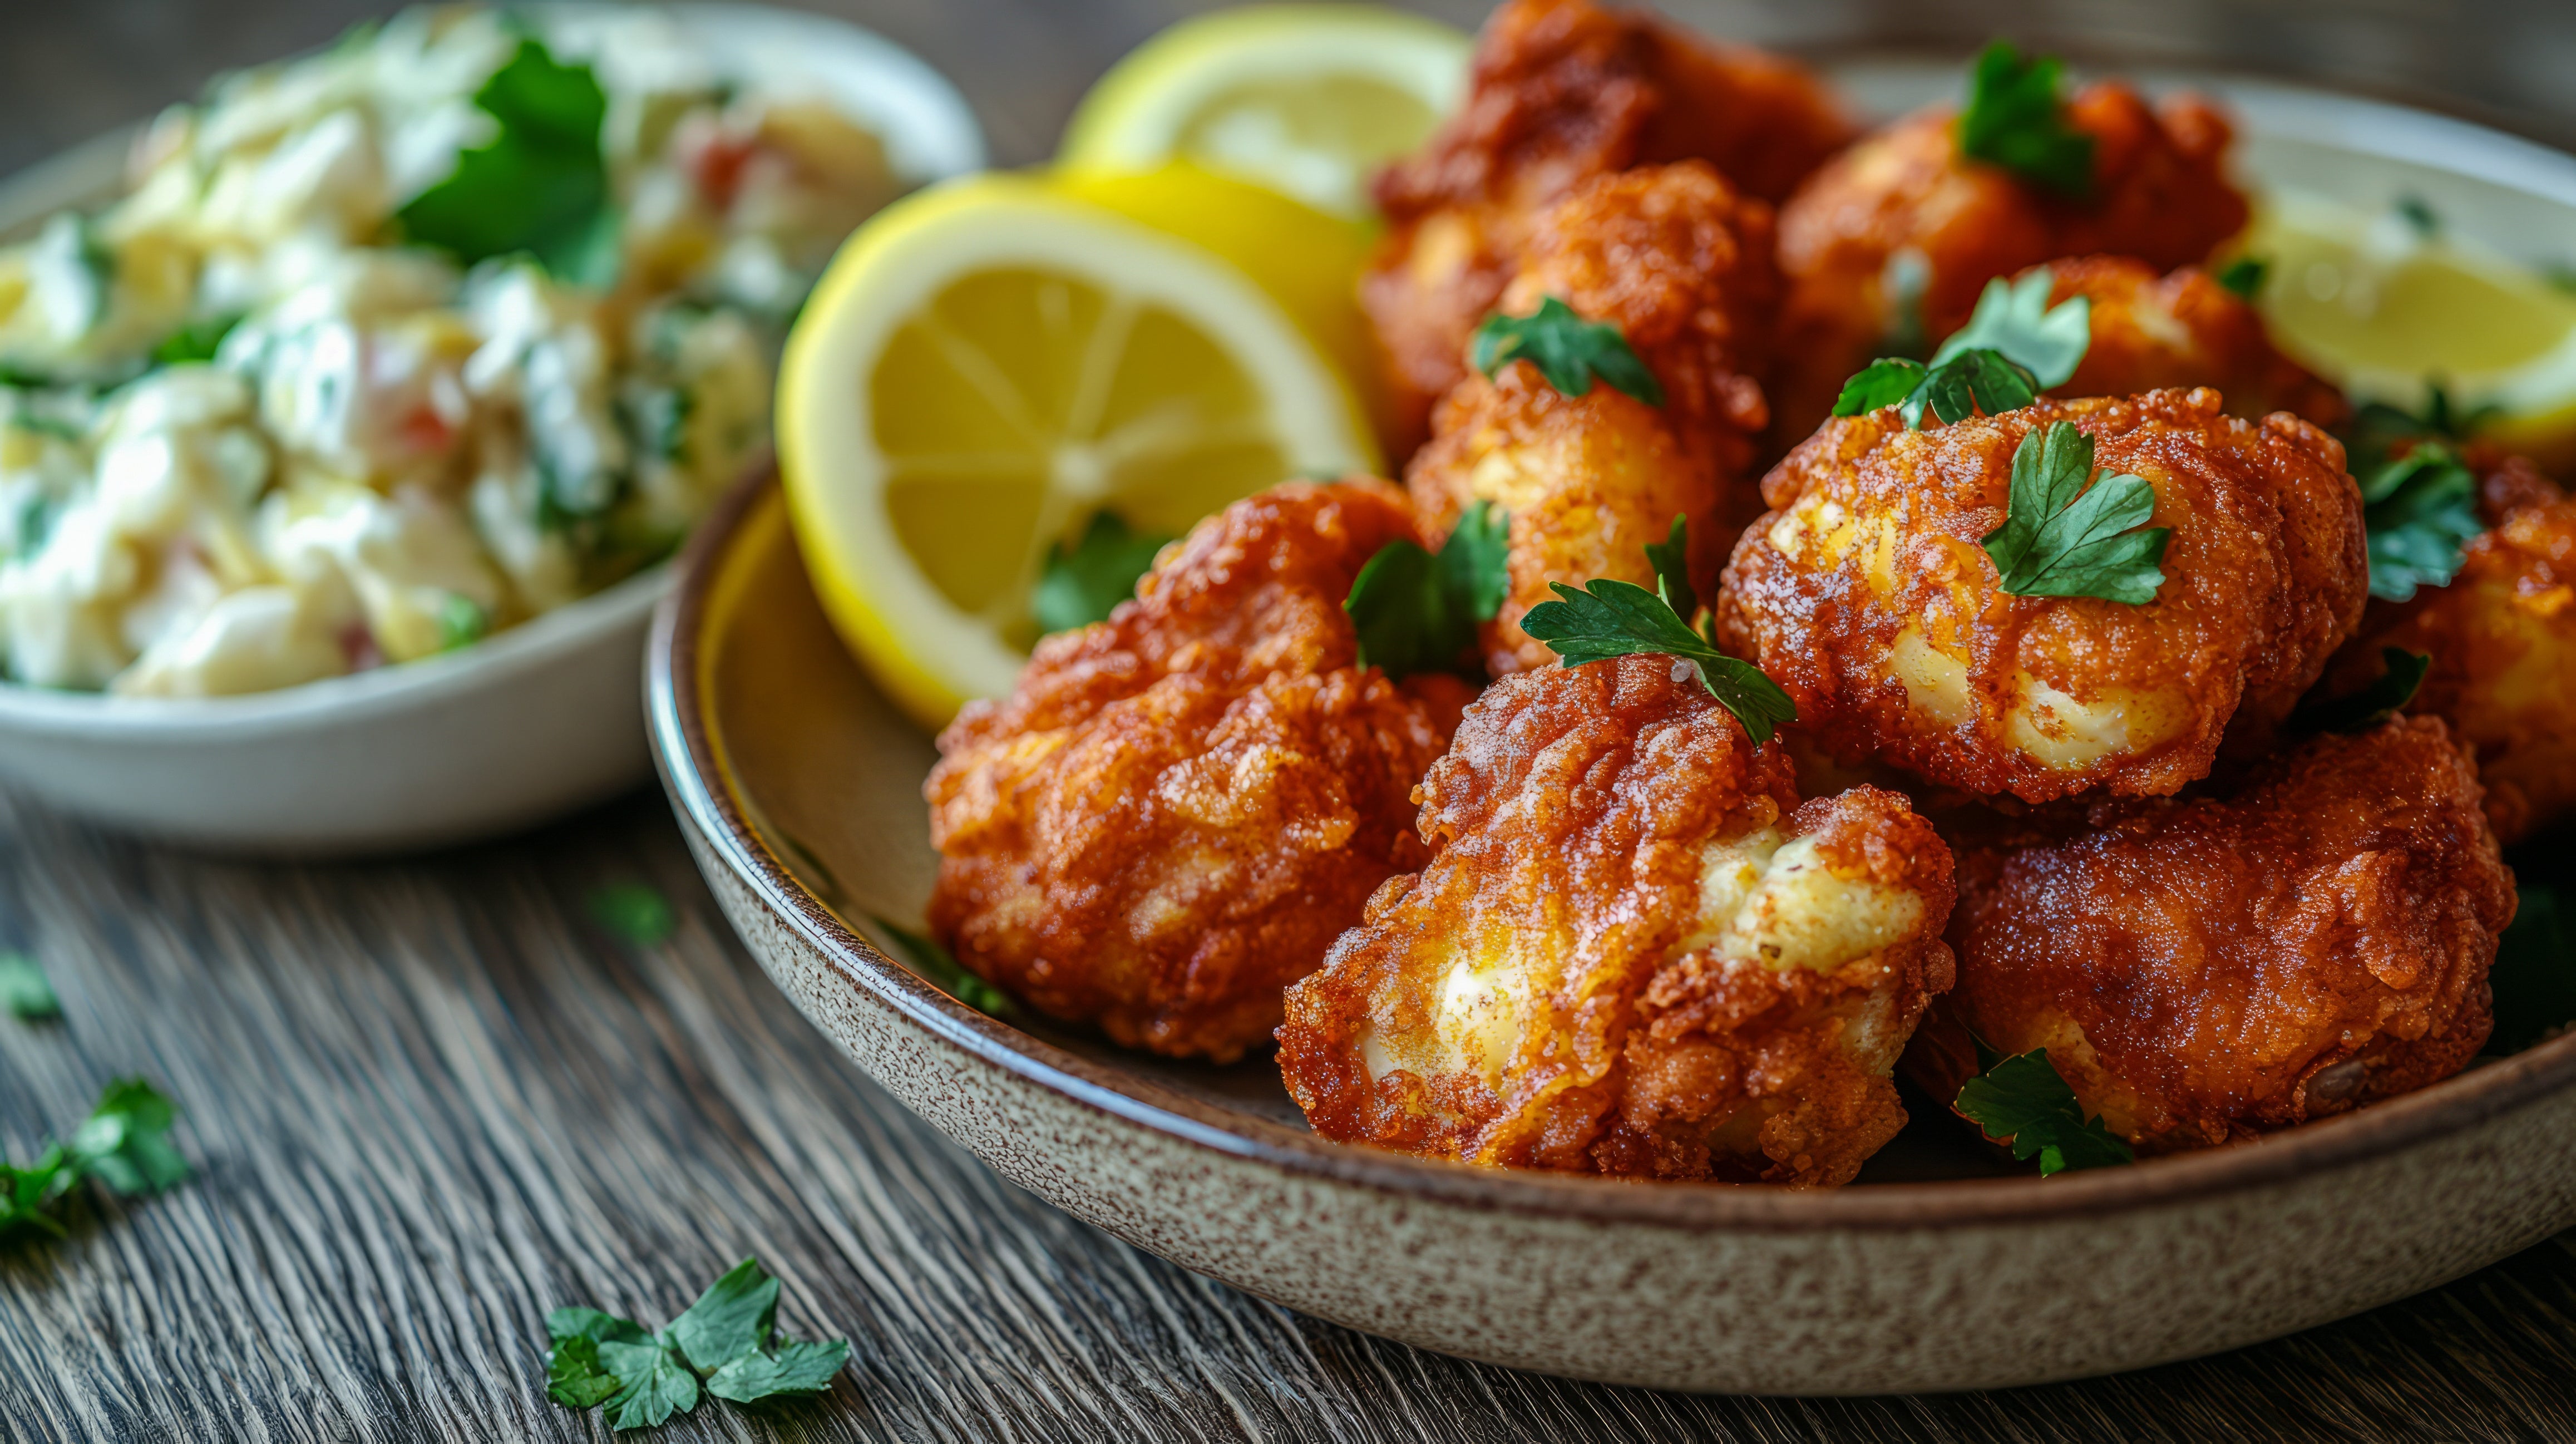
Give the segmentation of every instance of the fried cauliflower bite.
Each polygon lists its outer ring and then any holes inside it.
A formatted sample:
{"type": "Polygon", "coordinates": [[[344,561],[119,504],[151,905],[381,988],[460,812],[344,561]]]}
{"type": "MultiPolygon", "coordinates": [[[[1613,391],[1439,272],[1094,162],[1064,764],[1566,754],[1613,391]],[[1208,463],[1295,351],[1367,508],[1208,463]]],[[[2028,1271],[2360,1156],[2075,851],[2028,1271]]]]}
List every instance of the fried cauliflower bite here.
{"type": "Polygon", "coordinates": [[[2430,656],[2431,665],[2407,712],[2443,718],[2476,759],[2491,823],[2504,843],[2519,841],[2576,811],[2576,503],[2521,457],[2494,464],[2483,482],[2482,509],[2491,528],[2463,546],[2463,566],[2447,587],[2421,589],[2406,603],[2373,601],[2355,638],[2336,656],[2319,690],[2330,697],[2359,690],[2382,675],[2384,648],[2395,647],[2430,656]]]}
{"type": "Polygon", "coordinates": [[[1042,641],[1008,700],[971,702],[939,739],[940,759],[924,787],[941,864],[929,912],[930,929],[970,969],[1055,1017],[1096,1023],[1120,1044],[1228,1062],[1267,1037],[1280,1018],[1280,989],[1316,966],[1380,883],[1424,856],[1412,827],[1410,791],[1445,746],[1467,694],[1455,678],[1427,677],[1399,686],[1356,662],[1357,640],[1341,605],[1358,570],[1383,544],[1416,535],[1403,494],[1379,481],[1287,485],[1234,504],[1173,545],[1108,621],[1042,641]]]}
{"type": "Polygon", "coordinates": [[[2231,414],[2253,420],[2284,410],[2322,427],[2337,428],[2350,418],[2351,406],[2339,390],[2281,354],[2271,343],[2256,308],[2194,265],[2162,273],[2133,257],[2101,255],[2050,262],[2052,306],[2082,295],[2090,301],[2091,345],[2072,377],[2049,394],[2068,397],[2129,396],[2155,390],[2207,386],[2220,391],[2231,414]]]}
{"type": "Polygon", "coordinates": [[[1543,216],[1505,304],[1525,315],[1547,296],[1563,300],[1586,318],[1616,325],[1657,377],[1666,403],[1655,408],[1598,382],[1582,397],[1561,396],[1528,361],[1508,364],[1493,378],[1471,373],[1441,402],[1432,439],[1407,468],[1408,487],[1434,545],[1477,499],[1491,502],[1511,514],[1511,589],[1500,614],[1481,630],[1487,665],[1496,675],[1552,664],[1555,655],[1518,626],[1528,608],[1550,600],[1549,582],[1582,585],[1603,576],[1653,585],[1642,547],[1665,539],[1676,515],[1691,521],[1692,567],[1702,588],[1712,590],[1732,532],[1720,519],[1731,510],[1755,510],[1730,501],[1766,418],[1756,381],[1776,297],[1768,207],[1744,199],[1704,162],[1688,162],[1603,176],[1580,187],[1543,216]]]}
{"type": "Polygon", "coordinates": [[[1887,349],[1890,338],[1917,327],[1926,345],[1965,325],[1986,282],[2057,258],[2109,254],[2136,257],[2158,272],[2202,260],[2246,223],[2249,206],[2224,173],[2231,126],[2210,102],[2185,94],[2152,107],[2124,82],[2089,85],[2066,102],[2066,122],[2094,139],[2094,187],[2084,201],[2059,196],[1958,151],[1955,113],[1943,107],[1917,113],[1851,147],[1812,176],[1781,208],[1780,262],[1787,288],[1778,368],[1770,387],[1776,452],[1804,438],[1827,417],[1844,380],[1887,349]]]}
{"type": "Polygon", "coordinates": [[[1322,1136],[1470,1163],[1640,1177],[1841,1185],[1905,1123],[1890,1071],[1930,997],[1948,986],[1952,962],[1939,936],[1953,899],[1949,851],[1899,795],[1866,788],[1800,806],[1777,744],[1754,748],[1739,725],[1667,656],[1632,657],[1504,677],[1469,709],[1452,750],[1423,781],[1420,828],[1433,853],[1420,873],[1389,880],[1320,970],[1290,989],[1279,1058],[1288,1088],[1322,1136]]]}
{"type": "Polygon", "coordinates": [[[2009,1055],[2043,1048],[2088,1111],[2144,1154],[2216,1145],[2357,1107],[2447,1078],[2476,1054],[2492,1027],[2487,972],[2516,905],[2512,879],[2483,815],[2476,770],[2437,719],[2400,719],[2358,736],[2321,735],[2262,765],[2234,798],[2103,802],[2074,836],[2020,847],[1962,846],[1951,942],[1957,953],[1957,987],[1938,1002],[1906,1056],[1907,1072],[1943,1100],[1978,1070],[1972,1036],[2009,1055]]]}
{"type": "Polygon", "coordinates": [[[1909,432],[1894,409],[1830,422],[1764,479],[1770,510],[1739,541],[1715,607],[1722,645],[1757,664],[1796,701],[1800,727],[1842,763],[1886,762],[1965,793],[2045,802],[2091,792],[2166,795],[2207,774],[2233,721],[2236,749],[2257,755],[2360,616],[2367,583],[2360,501],[2338,441],[2287,414],[2251,423],[2222,414],[2220,395],[2204,388],[2117,399],[2040,402],[2020,410],[1909,432]],[[2009,596],[1980,541],[2004,523],[2014,452],[2024,437],[2063,420],[2093,437],[2099,473],[2142,476],[2156,493],[2151,525],[2171,529],[2155,599],[2141,606],[2089,597],[2009,596]]]}
{"type": "Polygon", "coordinates": [[[1643,10],[1607,10],[1581,0],[1512,0],[1495,11],[1481,34],[1465,105],[1420,152],[1381,174],[1375,192],[1390,225],[1361,290],[1386,355],[1388,381],[1411,427],[1397,454],[1417,442],[1432,405],[1463,378],[1468,340],[1519,270],[1529,229],[1541,211],[1587,180],[1634,167],[1695,158],[1709,161],[1745,194],[1775,204],[1855,133],[1835,100],[1808,70],[1762,51],[1689,37],[1643,10]]]}

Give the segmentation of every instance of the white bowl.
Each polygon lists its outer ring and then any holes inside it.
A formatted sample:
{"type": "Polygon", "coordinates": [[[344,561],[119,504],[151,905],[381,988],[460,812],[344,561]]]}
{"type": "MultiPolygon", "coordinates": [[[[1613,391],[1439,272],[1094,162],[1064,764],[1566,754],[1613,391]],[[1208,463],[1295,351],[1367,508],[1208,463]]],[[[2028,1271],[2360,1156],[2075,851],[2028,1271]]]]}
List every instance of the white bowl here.
{"type": "MultiPolygon", "coordinates": [[[[204,848],[297,855],[388,851],[457,842],[534,825],[639,784],[651,770],[640,711],[643,635],[669,574],[662,566],[451,655],[260,694],[200,700],[128,698],[0,685],[0,778],[51,806],[104,823],[204,848]]],[[[980,129],[963,98],[927,64],[874,34],[835,19],[750,5],[669,6],[671,25],[723,67],[804,82],[881,131],[898,174],[913,185],[980,168],[986,155],[980,129]]],[[[116,194],[126,136],[91,142],[0,184],[0,236],[22,233],[62,207],[102,204],[116,194]]],[[[539,21],[569,49],[588,54],[585,32],[601,6],[541,7],[539,21]]]]}

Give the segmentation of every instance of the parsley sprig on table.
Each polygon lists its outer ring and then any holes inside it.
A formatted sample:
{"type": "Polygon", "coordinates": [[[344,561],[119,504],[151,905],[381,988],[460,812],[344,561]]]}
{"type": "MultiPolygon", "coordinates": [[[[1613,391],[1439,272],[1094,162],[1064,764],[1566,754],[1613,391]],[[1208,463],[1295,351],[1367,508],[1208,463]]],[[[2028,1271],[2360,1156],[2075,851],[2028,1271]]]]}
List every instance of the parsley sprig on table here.
{"type": "MultiPolygon", "coordinates": [[[[1757,666],[1726,655],[1715,645],[1713,620],[1696,630],[1677,608],[1667,558],[1675,562],[1687,552],[1686,522],[1677,516],[1668,542],[1647,551],[1658,572],[1659,592],[1614,579],[1595,579],[1582,591],[1562,583],[1550,583],[1559,600],[1534,606],[1522,619],[1523,631],[1557,651],[1563,666],[1573,667],[1631,654],[1667,654],[1690,666],[1710,695],[1741,724],[1756,746],[1769,742],[1778,725],[1797,720],[1794,700],[1757,666]]],[[[1679,588],[1698,610],[1685,579],[1679,588]]]]}
{"type": "Polygon", "coordinates": [[[607,99],[589,65],[559,63],[541,42],[528,37],[476,93],[473,103],[497,125],[491,142],[460,154],[455,171],[402,206],[396,215],[407,238],[449,252],[464,264],[522,252],[530,254],[552,275],[577,284],[603,286],[614,279],[619,260],[618,219],[612,204],[600,139],[607,99]]]}
{"type": "Polygon", "coordinates": [[[1979,54],[1972,72],[1968,102],[1957,122],[1958,143],[1961,154],[2002,167],[2041,187],[2075,200],[2089,196],[2093,187],[2094,139],[2068,123],[2060,93],[2063,63],[2052,56],[2025,57],[2009,41],[1997,39],[1979,54]]]}
{"type": "Polygon", "coordinates": [[[740,1404],[815,1394],[828,1388],[850,1354],[848,1341],[796,1342],[773,1337],[779,1282],[748,1257],[715,1282],[667,1328],[655,1334],[630,1320],[585,1307],[560,1308],[547,1315],[546,1326],[554,1343],[546,1355],[549,1397],[571,1409],[607,1406],[613,1430],[652,1427],[695,1409],[703,1392],[740,1404]]]}
{"type": "Polygon", "coordinates": [[[2413,699],[2432,663],[2429,655],[2386,646],[2382,650],[2384,669],[2382,676],[2368,687],[2338,699],[2304,702],[2290,716],[2285,728],[2294,736],[2324,732],[2355,734],[2371,729],[2404,708],[2413,699]]]}
{"type": "Polygon", "coordinates": [[[61,1018],[60,1003],[44,971],[33,959],[20,952],[0,950],[0,1008],[21,1021],[44,1021],[61,1018]]]}
{"type": "Polygon", "coordinates": [[[1513,360],[1530,360],[1553,389],[1572,398],[1588,394],[1595,378],[1647,405],[1661,407],[1666,399],[1659,382],[1615,325],[1587,321],[1562,300],[1547,296],[1529,316],[1515,317],[1496,312],[1475,331],[1470,359],[1476,370],[1490,377],[1513,360]]]}
{"type": "Polygon", "coordinates": [[[2143,528],[2156,506],[2152,486],[2142,478],[2124,473],[2095,477],[2093,440],[2070,422],[2054,422],[2024,437],[2014,455],[2006,520],[1981,542],[1998,570],[2000,590],[2018,596],[2092,597],[2140,606],[2152,600],[2165,578],[2159,566],[2170,538],[2170,528],[2143,528]]]}
{"type": "Polygon", "coordinates": [[[619,941],[634,947],[652,947],[668,940],[677,929],[677,912],[665,894],[646,884],[628,882],[608,885],[593,892],[586,901],[591,918],[619,941]]]}
{"type": "Polygon", "coordinates": [[[1043,633],[1073,630],[1107,619],[1118,604],[1133,597],[1137,585],[1170,537],[1133,531],[1123,517],[1104,509],[1093,514],[1078,540],[1052,548],[1031,599],[1031,613],[1043,633]]]}
{"type": "Polygon", "coordinates": [[[1467,508],[1436,555],[1410,540],[1391,541],[1374,554],[1357,575],[1343,605],[1357,632],[1361,665],[1378,667],[1395,680],[1423,672],[1474,670],[1473,650],[1479,625],[1497,615],[1509,589],[1508,560],[1509,516],[1502,509],[1480,500],[1467,508]]]}
{"type": "Polygon", "coordinates": [[[121,1197],[157,1192],[187,1179],[189,1166],[166,1136],[176,1117],[176,1106],[143,1079],[132,1077],[112,1081],[103,1091],[97,1106],[69,1139],[48,1145],[33,1163],[22,1166],[0,1163],[0,1241],[24,1234],[66,1235],[55,1215],[56,1206],[85,1180],[94,1180],[121,1197]]]}
{"type": "MultiPolygon", "coordinates": [[[[2067,1170],[2133,1163],[2134,1152],[2096,1117],[2090,1117],[2043,1049],[1990,1061],[1984,1073],[1963,1085],[1953,1106],[1995,1143],[2008,1145],[2017,1161],[2038,1157],[2042,1178],[2067,1170]]],[[[1979,1043],[1980,1061],[1989,1059],[1989,1050],[1979,1043]]]]}

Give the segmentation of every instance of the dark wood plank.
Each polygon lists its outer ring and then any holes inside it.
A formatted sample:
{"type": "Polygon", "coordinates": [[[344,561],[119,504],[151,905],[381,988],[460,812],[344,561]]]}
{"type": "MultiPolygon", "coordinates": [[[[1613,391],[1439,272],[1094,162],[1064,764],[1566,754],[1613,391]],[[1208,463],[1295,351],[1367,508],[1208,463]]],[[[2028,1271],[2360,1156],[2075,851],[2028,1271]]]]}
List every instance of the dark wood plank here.
{"type": "MultiPolygon", "coordinates": [[[[2119,1378],[1993,1395],[1830,1401],[1689,1398],[1581,1385],[1435,1357],[1291,1314],[1127,1248],[1006,1184],[893,1104],[793,1013],[713,913],[657,797],[643,794],[530,838],[405,862],[312,868],[179,856],[0,803],[0,942],[44,957],[67,1006],[61,1025],[0,1024],[0,1145],[16,1156],[79,1118],[109,1076],[147,1072],[189,1110],[179,1136],[201,1176],[163,1199],[83,1208],[70,1243],[0,1255],[0,1437],[12,1440],[453,1440],[606,1438],[603,1424],[545,1402],[539,1360],[545,1309],[577,1301],[664,1320],[734,1258],[755,1252],[786,1280],[781,1321],[798,1334],[849,1336],[855,1364],[826,1400],[765,1419],[710,1402],[667,1439],[1513,1441],[1518,1440],[2576,1439],[2576,1237],[2563,1237],[2437,1292],[2277,1344],[2119,1378]],[[605,883],[641,880],[678,901],[683,926],[666,945],[634,950],[583,922],[583,899],[605,883]]],[[[2572,97],[2557,80],[2576,34],[2550,5],[2292,7],[2106,0],[2010,8],[2022,35],[2119,34],[2160,51],[2235,54],[2384,87],[2442,93],[2534,134],[2569,135],[2572,97]]],[[[209,72],[320,42],[379,5],[369,0],[101,0],[14,13],[0,60],[0,170],[190,95],[209,72]]],[[[1006,162],[1040,158],[1081,88],[1131,42],[1186,8],[1182,0],[886,0],[837,6],[919,50],[966,85],[1006,162]]],[[[1855,0],[1832,7],[1676,6],[1740,35],[1811,43],[1856,26],[1952,46],[1986,32],[2004,6],[1855,0]]],[[[1464,21],[1480,4],[1432,6],[1464,21]]]]}

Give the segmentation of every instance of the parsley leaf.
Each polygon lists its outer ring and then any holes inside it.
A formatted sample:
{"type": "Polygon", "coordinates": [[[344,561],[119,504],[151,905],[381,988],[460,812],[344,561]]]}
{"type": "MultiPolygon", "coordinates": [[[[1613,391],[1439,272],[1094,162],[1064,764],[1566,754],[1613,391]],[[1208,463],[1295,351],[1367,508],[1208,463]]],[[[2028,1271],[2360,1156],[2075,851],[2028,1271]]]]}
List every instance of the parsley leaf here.
{"type": "Polygon", "coordinates": [[[1958,352],[1932,366],[1902,358],[1881,358],[1847,381],[1832,410],[1835,416],[1861,415],[1893,404],[1899,407],[1908,428],[1919,429],[1927,408],[1945,425],[1981,411],[1990,415],[2030,405],[2040,388],[2032,373],[1998,351],[1982,348],[1958,352]]]}
{"type": "Polygon", "coordinates": [[[2219,286],[2250,302],[2258,298],[2269,275],[2270,261],[2252,256],[2239,256],[2218,272],[2214,278],[2219,286]]]}
{"type": "Polygon", "coordinates": [[[151,353],[150,361],[156,366],[211,362],[215,359],[222,342],[244,318],[240,312],[220,316],[200,318],[187,323],[160,342],[151,353]]]}
{"type": "Polygon", "coordinates": [[[1133,597],[1138,580],[1150,569],[1158,552],[1172,538],[1133,532],[1122,518],[1105,510],[1093,513],[1078,541],[1052,549],[1031,599],[1031,612],[1042,632],[1070,631],[1108,618],[1117,604],[1133,597]]]}
{"type": "Polygon", "coordinates": [[[2094,441],[2071,423],[2057,421],[2023,438],[2014,455],[2006,520],[1981,542],[1998,570],[2000,590],[2018,596],[2092,597],[2135,605],[2152,601],[2165,576],[2158,567],[2170,538],[2170,528],[2142,528],[2155,509],[2154,491],[2144,479],[2121,473],[2094,478],[2094,441]]]}
{"type": "Polygon", "coordinates": [[[1689,577],[1687,562],[1688,542],[1686,517],[1676,514],[1665,543],[1645,543],[1643,549],[1656,575],[1658,593],[1675,614],[1687,621],[1696,617],[1700,603],[1689,577]]]}
{"type": "Polygon", "coordinates": [[[2340,698],[2303,702],[2286,722],[2286,730],[2294,736],[2325,732],[2352,734],[2367,731],[2404,708],[2414,697],[2430,668],[2431,656],[2386,646],[2381,650],[2385,669],[2381,678],[2359,691],[2340,698]]]}
{"type": "Polygon", "coordinates": [[[2039,1159],[2042,1178],[2064,1171],[2131,1163],[2135,1153],[2096,1117],[2087,1117],[2079,1100],[2042,1049],[2003,1059],[1963,1085],[1953,1106],[1993,1141],[2008,1144],[2016,1160],[2039,1159]]]}
{"type": "Polygon", "coordinates": [[[13,951],[0,951],[0,1008],[22,1021],[54,1020],[62,1017],[59,1001],[41,967],[25,954],[13,951]]]}
{"type": "Polygon", "coordinates": [[[1934,368],[1970,350],[1991,349],[2030,373],[2033,383],[2042,390],[2063,384],[2073,375],[2090,346],[2090,298],[2079,294],[2053,307],[2049,305],[2056,278],[2050,269],[2042,266],[2016,282],[1997,277],[1988,282],[1967,325],[1947,339],[1932,358],[1934,368]]]}
{"type": "Polygon", "coordinates": [[[2520,886],[2517,914],[2502,936],[2490,976],[2495,1024],[2485,1052],[2507,1054],[2523,1050],[2576,1022],[2576,949],[2571,949],[2559,892],[2548,885],[2527,883],[2520,886]]]}
{"type": "Polygon", "coordinates": [[[62,1237],[65,1231],[48,1210],[85,1179],[95,1179],[119,1195],[141,1194],[170,1186],[187,1178],[189,1167],[165,1136],[177,1113],[171,1102],[139,1078],[124,1078],[107,1085],[95,1110],[67,1142],[51,1143],[32,1164],[21,1167],[0,1162],[0,1238],[31,1231],[62,1237]]]}
{"type": "Polygon", "coordinates": [[[1997,165],[2058,194],[2075,199],[2087,198],[2093,187],[2094,138],[2068,124],[2060,98],[2063,63],[2053,56],[2024,57],[2009,41],[1997,39],[1980,52],[1973,69],[1968,102],[1958,121],[1958,145],[1962,155],[1997,165]]]}
{"type": "Polygon", "coordinates": [[[1663,406],[1665,398],[1659,382],[1614,324],[1587,322],[1562,300],[1547,296],[1530,316],[1512,317],[1499,312],[1488,317],[1474,334],[1470,359],[1475,369],[1490,377],[1514,359],[1531,361],[1553,389],[1571,398],[1587,395],[1595,378],[1649,406],[1663,406]]]}
{"type": "Polygon", "coordinates": [[[646,884],[618,883],[597,890],[588,899],[588,909],[594,921],[620,941],[634,947],[650,947],[664,942],[676,931],[676,915],[673,906],[663,894],[646,884]]]}
{"type": "Polygon", "coordinates": [[[451,592],[442,600],[437,615],[440,633],[440,652],[453,651],[469,645],[485,636],[489,629],[488,614],[470,597],[451,592]]]}
{"type": "Polygon", "coordinates": [[[666,1335],[699,1373],[712,1372],[730,1359],[766,1346],[774,1323],[779,1281],[765,1272],[755,1258],[746,1258],[708,1287],[671,1325],[666,1335]]]}
{"type": "Polygon", "coordinates": [[[746,1354],[727,1363],[708,1380],[707,1389],[712,1395],[743,1404],[783,1395],[815,1393],[827,1389],[850,1355],[850,1345],[844,1339],[826,1342],[800,1341],[786,1344],[771,1354],[746,1354]]]}
{"type": "Polygon", "coordinates": [[[610,203],[601,139],[606,97],[588,64],[559,64],[541,42],[528,37],[476,93],[473,103],[498,124],[490,144],[460,153],[454,172],[407,202],[396,215],[409,239],[448,251],[465,264],[520,252],[530,253],[553,276],[579,285],[604,286],[614,279],[618,261],[617,217],[610,203]]]}
{"type": "Polygon", "coordinates": [[[2394,210],[2421,239],[2429,241],[2436,238],[2442,230],[2442,222],[2438,214],[2425,199],[2410,193],[2399,196],[2393,203],[2394,210]]]}
{"type": "Polygon", "coordinates": [[[1558,651],[1563,666],[1572,667],[1630,654],[1670,654],[1690,666],[1711,696],[1742,725],[1755,746],[1768,742],[1779,724],[1797,720],[1794,701],[1756,666],[1725,655],[1687,624],[1663,598],[1636,585],[1612,579],[1594,579],[1584,591],[1559,582],[1550,584],[1559,599],[1533,607],[1521,620],[1524,631],[1558,651]]]}
{"type": "Polygon", "coordinates": [[[1354,624],[1362,666],[1377,666],[1392,680],[1420,673],[1470,669],[1478,625],[1496,616],[1508,591],[1509,514],[1481,500],[1467,508],[1436,555],[1407,539],[1384,545],[1359,571],[1342,606],[1354,624]]]}
{"type": "Polygon", "coordinates": [[[2486,530],[2474,504],[2478,487],[2474,476],[2447,443],[2422,440],[2401,457],[2382,463],[2361,481],[2371,596],[2392,601],[2408,601],[2421,586],[2447,586],[2464,563],[2463,545],[2486,530]]]}
{"type": "Polygon", "coordinates": [[[1001,989],[958,963],[945,947],[929,937],[898,927],[881,916],[870,914],[871,920],[888,936],[896,952],[926,979],[964,1004],[995,1017],[1004,1017],[1014,1011],[1014,1003],[1001,989]]]}
{"type": "Polygon", "coordinates": [[[779,1282],[749,1257],[715,1281],[668,1329],[652,1334],[633,1321],[585,1308],[557,1308],[545,1320],[553,1345],[547,1353],[549,1398],[575,1409],[607,1404],[615,1430],[652,1427],[696,1408],[702,1391],[739,1403],[825,1390],[850,1355],[848,1341],[811,1342],[781,1341],[771,1350],[779,1282]]]}

